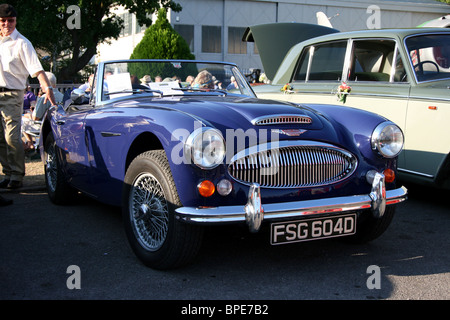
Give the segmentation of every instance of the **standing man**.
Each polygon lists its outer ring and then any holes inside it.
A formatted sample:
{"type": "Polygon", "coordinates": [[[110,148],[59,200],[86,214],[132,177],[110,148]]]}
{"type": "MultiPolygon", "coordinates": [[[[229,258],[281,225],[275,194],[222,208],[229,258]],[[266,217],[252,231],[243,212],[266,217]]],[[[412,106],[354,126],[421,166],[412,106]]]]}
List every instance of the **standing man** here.
{"type": "Polygon", "coordinates": [[[0,188],[16,189],[22,187],[22,181],[25,174],[25,156],[21,136],[21,123],[23,106],[24,92],[28,76],[37,77],[44,93],[53,106],[55,103],[55,98],[51,86],[39,60],[35,50],[30,41],[18,32],[16,28],[16,20],[17,14],[14,8],[8,4],[0,4],[0,162],[3,168],[4,177],[0,182],[0,188]]]}

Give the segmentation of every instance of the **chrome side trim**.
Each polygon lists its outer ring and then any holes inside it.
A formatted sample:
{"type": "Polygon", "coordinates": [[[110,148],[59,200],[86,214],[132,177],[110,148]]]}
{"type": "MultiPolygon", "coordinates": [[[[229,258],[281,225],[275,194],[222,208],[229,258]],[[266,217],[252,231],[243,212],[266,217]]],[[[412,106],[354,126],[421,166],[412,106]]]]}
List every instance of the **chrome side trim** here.
{"type": "MultiPolygon", "coordinates": [[[[358,195],[341,197],[299,201],[282,203],[276,203],[261,205],[258,199],[249,200],[249,202],[256,204],[254,208],[260,207],[260,212],[255,211],[255,215],[260,215],[261,220],[282,219],[290,219],[297,218],[314,214],[335,214],[353,211],[373,208],[374,204],[373,200],[370,195],[358,195]]],[[[208,208],[182,207],[175,209],[176,218],[188,223],[205,224],[218,224],[244,222],[250,223],[251,219],[247,218],[249,210],[248,205],[243,205],[216,207],[208,208]]],[[[391,205],[399,203],[407,199],[407,189],[403,187],[400,188],[386,191],[386,205],[391,205]]],[[[257,231],[256,225],[249,224],[250,230],[257,231]]],[[[254,195],[254,191],[250,191],[251,195],[254,195]]]]}
{"type": "Polygon", "coordinates": [[[121,133],[109,132],[101,132],[101,135],[104,137],[110,137],[121,136],[121,133]]]}
{"type": "Polygon", "coordinates": [[[433,175],[423,173],[414,171],[401,168],[398,168],[399,173],[400,172],[402,172],[406,173],[420,176],[428,178],[435,178],[435,176],[433,175]]]}

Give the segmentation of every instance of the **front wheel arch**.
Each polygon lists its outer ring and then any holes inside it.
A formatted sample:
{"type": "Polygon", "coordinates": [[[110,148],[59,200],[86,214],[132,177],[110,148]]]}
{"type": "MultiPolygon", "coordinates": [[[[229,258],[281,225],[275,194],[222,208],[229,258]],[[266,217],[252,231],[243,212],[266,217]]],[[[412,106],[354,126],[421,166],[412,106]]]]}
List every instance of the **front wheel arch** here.
{"type": "Polygon", "coordinates": [[[136,255],[145,265],[157,269],[170,269],[182,266],[193,260],[200,248],[203,235],[203,227],[186,224],[176,219],[174,210],[181,205],[166,155],[163,149],[143,152],[132,161],[125,175],[122,199],[122,207],[124,228],[130,245],[136,255]]]}

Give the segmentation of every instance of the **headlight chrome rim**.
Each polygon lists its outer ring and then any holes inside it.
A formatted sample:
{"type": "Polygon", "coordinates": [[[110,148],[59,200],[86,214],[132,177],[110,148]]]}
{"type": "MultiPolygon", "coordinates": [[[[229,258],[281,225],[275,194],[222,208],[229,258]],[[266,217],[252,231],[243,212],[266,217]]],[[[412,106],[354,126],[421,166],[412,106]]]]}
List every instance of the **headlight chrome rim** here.
{"type": "Polygon", "coordinates": [[[220,131],[214,128],[208,127],[203,127],[195,130],[191,133],[186,141],[185,148],[184,146],[185,157],[188,163],[194,164],[202,169],[213,169],[222,164],[226,154],[226,148],[225,141],[220,131]]]}
{"type": "Polygon", "coordinates": [[[371,142],[372,149],[378,151],[383,157],[390,158],[394,158],[398,156],[403,149],[404,141],[404,136],[402,130],[394,123],[390,121],[386,121],[378,125],[372,133],[371,142]]]}

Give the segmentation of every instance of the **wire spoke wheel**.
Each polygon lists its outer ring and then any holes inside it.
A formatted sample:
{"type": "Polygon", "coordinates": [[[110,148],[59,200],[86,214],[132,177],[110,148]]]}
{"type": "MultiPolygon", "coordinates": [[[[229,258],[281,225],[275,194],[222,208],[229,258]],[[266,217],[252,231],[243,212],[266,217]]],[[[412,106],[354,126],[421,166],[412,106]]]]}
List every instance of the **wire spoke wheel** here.
{"type": "Polygon", "coordinates": [[[169,222],[169,213],[168,204],[166,200],[162,186],[153,175],[146,173],[139,176],[133,184],[130,197],[131,214],[136,235],[142,246],[151,251],[158,250],[162,245],[167,237],[169,222]]]}
{"type": "Polygon", "coordinates": [[[50,145],[48,149],[47,150],[47,154],[45,162],[45,172],[47,180],[47,187],[53,192],[55,191],[57,183],[57,170],[56,155],[54,145],[50,145]]]}
{"type": "Polygon", "coordinates": [[[48,194],[50,199],[53,203],[61,205],[71,203],[76,194],[75,190],[69,185],[68,180],[64,175],[58,155],[58,150],[52,133],[49,133],[44,140],[44,156],[45,162],[44,166],[45,182],[48,194]]]}
{"type": "Polygon", "coordinates": [[[180,221],[175,218],[175,209],[181,205],[179,197],[166,155],[164,150],[153,150],[139,154],[130,164],[125,175],[122,201],[123,219],[125,230],[130,246],[138,258],[146,265],[156,269],[169,269],[179,267],[188,263],[195,257],[200,247],[203,234],[203,229],[197,226],[192,226],[180,221]]]}

